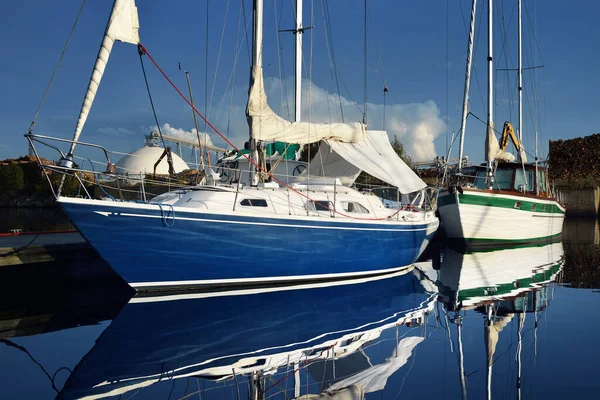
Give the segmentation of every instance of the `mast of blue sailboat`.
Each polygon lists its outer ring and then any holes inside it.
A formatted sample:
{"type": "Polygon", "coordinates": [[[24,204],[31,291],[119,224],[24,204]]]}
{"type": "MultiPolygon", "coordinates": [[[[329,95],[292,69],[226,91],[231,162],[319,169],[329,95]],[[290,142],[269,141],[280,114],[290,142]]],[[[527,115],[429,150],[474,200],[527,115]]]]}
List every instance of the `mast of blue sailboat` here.
{"type": "Polygon", "coordinates": [[[296,7],[295,48],[295,121],[299,122],[301,119],[302,91],[302,41],[303,27],[302,23],[303,1],[301,0],[296,0],[296,7]]]}
{"type": "MultiPolygon", "coordinates": [[[[253,0],[253,27],[252,68],[250,88],[252,88],[255,70],[262,67],[262,47],[263,25],[263,0],[253,0]]],[[[249,142],[252,162],[250,166],[250,180],[252,185],[255,186],[258,184],[258,173],[256,166],[258,163],[258,153],[257,142],[253,137],[252,127],[250,127],[250,135],[249,142]]]]}
{"type": "Polygon", "coordinates": [[[522,4],[521,0],[518,0],[518,137],[519,141],[518,158],[519,162],[522,162],[523,140],[522,130],[523,130],[522,104],[523,100],[522,95],[523,95],[522,80],[522,4]]]}
{"type": "MultiPolygon", "coordinates": [[[[295,42],[295,121],[300,123],[301,117],[302,95],[302,41],[303,27],[302,23],[303,5],[303,0],[296,0],[295,42]]],[[[301,383],[300,366],[299,363],[294,363],[294,394],[296,398],[300,396],[301,383]]],[[[287,158],[285,162],[287,163],[287,158]]]]}

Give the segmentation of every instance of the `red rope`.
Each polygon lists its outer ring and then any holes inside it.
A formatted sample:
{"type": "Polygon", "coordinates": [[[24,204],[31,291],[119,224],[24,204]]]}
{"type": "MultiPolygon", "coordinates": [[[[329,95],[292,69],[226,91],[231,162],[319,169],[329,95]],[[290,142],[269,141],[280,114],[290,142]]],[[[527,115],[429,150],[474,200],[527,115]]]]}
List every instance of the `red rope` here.
{"type": "MultiPolygon", "coordinates": [[[[214,125],[212,125],[204,115],[198,111],[195,107],[178,88],[158,64],[143,45],[139,42],[138,46],[138,50],[147,55],[151,62],[156,66],[159,71],[176,91],[201,119],[216,133],[228,144],[235,149],[239,154],[239,149],[222,134],[219,131],[214,125]]],[[[348,215],[340,212],[316,201],[285,183],[274,176],[269,172],[263,169],[247,155],[240,153],[260,171],[265,173],[274,180],[283,186],[318,205],[332,212],[351,219],[360,220],[372,220],[374,221],[387,220],[392,218],[398,214],[400,210],[397,211],[393,214],[387,217],[381,218],[362,218],[348,215]]]]}

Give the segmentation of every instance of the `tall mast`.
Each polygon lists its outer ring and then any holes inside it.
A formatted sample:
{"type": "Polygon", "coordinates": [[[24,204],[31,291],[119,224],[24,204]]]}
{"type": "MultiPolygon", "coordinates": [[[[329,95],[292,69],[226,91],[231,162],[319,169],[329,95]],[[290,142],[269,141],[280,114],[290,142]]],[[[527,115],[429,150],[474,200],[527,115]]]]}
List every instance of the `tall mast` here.
{"type": "Polygon", "coordinates": [[[367,82],[367,0],[364,0],[364,56],[364,102],[363,123],[367,125],[367,113],[368,95],[367,91],[368,87],[367,82]]]}
{"type": "Polygon", "coordinates": [[[521,155],[522,157],[523,142],[522,144],[523,136],[522,131],[523,127],[522,108],[522,97],[523,93],[522,86],[522,4],[521,0],[518,0],[518,104],[518,132],[519,146],[518,153],[519,161],[523,161],[521,155]]]}
{"type": "Polygon", "coordinates": [[[466,129],[466,121],[469,109],[469,98],[472,62],[474,36],[475,24],[476,0],[473,0],[471,13],[469,37],[468,44],[467,61],[465,83],[463,99],[463,105],[461,125],[461,129],[459,151],[459,162],[458,171],[462,172],[462,163],[465,133],[466,129]]]}
{"type": "Polygon", "coordinates": [[[488,101],[487,124],[487,134],[486,141],[488,144],[486,150],[486,157],[489,183],[490,189],[492,186],[492,163],[494,159],[491,149],[491,144],[494,138],[494,129],[493,98],[493,0],[488,0],[488,101]]]}
{"type": "MultiPolygon", "coordinates": [[[[252,88],[256,74],[261,73],[262,63],[262,49],[263,27],[263,0],[254,0],[253,5],[253,32],[252,75],[250,88],[252,88]]],[[[251,159],[255,162],[250,165],[250,179],[252,185],[258,185],[258,174],[255,166],[258,162],[258,154],[257,143],[253,136],[252,128],[250,131],[250,137],[249,141],[250,145],[251,159]]]]}
{"type": "Polygon", "coordinates": [[[458,342],[459,364],[459,369],[462,398],[463,400],[467,400],[468,396],[467,395],[467,388],[466,377],[464,367],[464,356],[462,338],[462,320],[458,318],[457,325],[457,338],[458,342]]]}
{"type": "Polygon", "coordinates": [[[526,305],[525,301],[525,308],[522,313],[519,314],[518,340],[517,353],[517,380],[516,384],[517,392],[517,400],[521,400],[522,395],[521,390],[521,378],[522,364],[521,360],[522,344],[523,339],[522,336],[522,332],[524,325],[525,319],[526,305]]]}
{"type": "Polygon", "coordinates": [[[302,92],[302,43],[303,25],[302,27],[303,0],[296,0],[296,23],[295,32],[296,36],[295,53],[295,121],[298,122],[301,120],[302,92]]]}

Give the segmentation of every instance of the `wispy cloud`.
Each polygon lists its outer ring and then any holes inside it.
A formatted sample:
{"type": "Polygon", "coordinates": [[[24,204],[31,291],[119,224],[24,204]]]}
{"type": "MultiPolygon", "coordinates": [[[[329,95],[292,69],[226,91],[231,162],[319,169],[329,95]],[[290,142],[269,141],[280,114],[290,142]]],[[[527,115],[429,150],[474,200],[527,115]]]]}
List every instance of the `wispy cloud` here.
{"type": "Polygon", "coordinates": [[[137,134],[133,131],[122,127],[101,127],[96,130],[96,133],[103,135],[115,137],[118,137],[128,135],[133,135],[137,134]]]}

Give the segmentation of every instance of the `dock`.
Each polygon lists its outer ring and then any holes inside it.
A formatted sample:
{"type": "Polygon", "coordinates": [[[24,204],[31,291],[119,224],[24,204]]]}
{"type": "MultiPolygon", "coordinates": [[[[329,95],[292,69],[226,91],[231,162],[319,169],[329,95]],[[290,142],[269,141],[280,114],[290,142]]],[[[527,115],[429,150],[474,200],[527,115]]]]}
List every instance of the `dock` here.
{"type": "Polygon", "coordinates": [[[78,256],[83,252],[95,252],[92,248],[76,230],[68,231],[32,232],[24,232],[14,231],[10,233],[0,233],[0,267],[45,262],[66,260],[78,256]]]}

